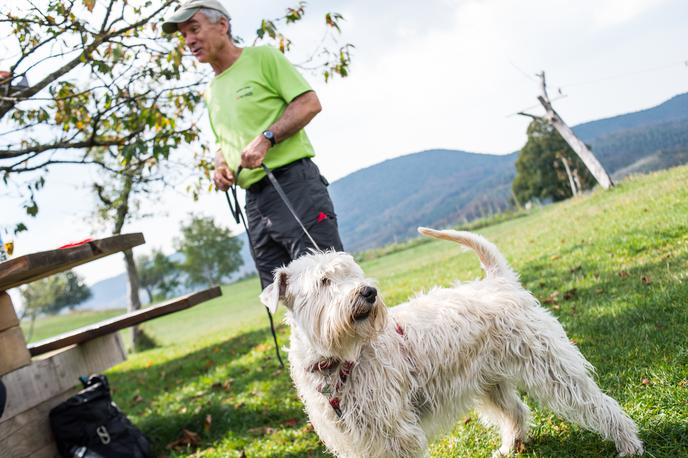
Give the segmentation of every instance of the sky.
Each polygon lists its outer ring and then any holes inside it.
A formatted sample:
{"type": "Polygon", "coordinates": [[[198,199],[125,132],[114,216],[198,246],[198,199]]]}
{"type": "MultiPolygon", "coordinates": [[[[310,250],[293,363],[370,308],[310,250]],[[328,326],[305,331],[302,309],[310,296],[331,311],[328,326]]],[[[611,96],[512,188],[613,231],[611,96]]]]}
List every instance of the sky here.
{"type": "MultiPolygon", "coordinates": [[[[287,56],[295,63],[302,62],[320,37],[324,11],[337,11],[344,16],[342,40],[355,44],[350,77],[323,82],[321,75],[304,73],[321,100],[323,110],[306,129],[317,151],[316,163],[331,182],[357,170],[391,158],[428,149],[443,148],[490,154],[509,154],[525,144],[528,119],[513,114],[524,109],[538,115],[539,82],[534,74],[545,70],[552,99],[562,91],[554,106],[569,125],[651,107],[688,90],[688,2],[681,0],[463,0],[389,1],[341,0],[327,2],[309,1],[305,20],[289,32],[295,47],[287,56]]],[[[46,188],[38,195],[39,217],[28,220],[30,230],[15,237],[16,255],[55,248],[71,241],[108,236],[107,229],[94,227],[89,216],[94,202],[86,186],[95,173],[65,167],[48,171],[46,188]]],[[[209,215],[236,232],[240,230],[232,221],[223,195],[210,192],[194,203],[181,186],[139,203],[151,216],[125,226],[125,232],[143,232],[148,243],[134,250],[137,256],[157,247],[170,254],[181,223],[193,213],[209,215]]],[[[261,17],[273,17],[296,2],[276,0],[221,0],[231,13],[234,34],[251,38],[261,17]]],[[[124,271],[122,256],[114,255],[76,269],[91,284],[124,271]]],[[[0,228],[25,219],[19,201],[2,190],[0,228]]],[[[208,127],[205,142],[213,143],[208,127]]]]}

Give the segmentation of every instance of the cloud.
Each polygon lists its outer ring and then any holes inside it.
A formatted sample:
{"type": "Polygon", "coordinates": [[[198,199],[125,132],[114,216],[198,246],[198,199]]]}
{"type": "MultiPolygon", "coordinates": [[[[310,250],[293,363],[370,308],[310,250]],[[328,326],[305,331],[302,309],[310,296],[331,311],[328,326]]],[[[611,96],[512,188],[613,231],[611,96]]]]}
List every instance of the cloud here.
{"type": "Polygon", "coordinates": [[[593,17],[596,23],[600,26],[612,26],[619,25],[637,18],[652,8],[658,7],[665,2],[661,0],[607,0],[598,4],[593,10],[593,17]]]}

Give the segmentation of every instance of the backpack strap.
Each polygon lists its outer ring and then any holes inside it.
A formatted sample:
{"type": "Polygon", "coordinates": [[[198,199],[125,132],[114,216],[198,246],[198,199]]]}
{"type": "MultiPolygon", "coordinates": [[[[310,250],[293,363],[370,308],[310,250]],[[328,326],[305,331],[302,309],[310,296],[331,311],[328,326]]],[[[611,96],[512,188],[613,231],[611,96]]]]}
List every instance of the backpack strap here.
{"type": "Polygon", "coordinates": [[[6,388],[1,379],[0,382],[0,416],[1,418],[3,414],[5,409],[7,399],[7,395],[6,388]]]}

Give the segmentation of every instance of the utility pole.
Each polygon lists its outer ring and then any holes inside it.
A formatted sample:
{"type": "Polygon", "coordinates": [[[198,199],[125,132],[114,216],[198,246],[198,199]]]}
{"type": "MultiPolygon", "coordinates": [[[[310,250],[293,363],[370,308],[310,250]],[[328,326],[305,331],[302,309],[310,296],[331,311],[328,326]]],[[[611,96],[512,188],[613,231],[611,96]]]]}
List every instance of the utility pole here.
{"type": "MultiPolygon", "coordinates": [[[[548,96],[544,70],[540,73],[536,75],[541,79],[541,87],[542,93],[538,99],[546,111],[545,119],[554,127],[574,151],[581,159],[594,177],[604,189],[608,189],[614,185],[610,177],[604,168],[594,155],[588,148],[574,133],[553,108],[550,100],[548,96]]],[[[518,113],[532,117],[534,116],[523,113],[518,113]]]]}

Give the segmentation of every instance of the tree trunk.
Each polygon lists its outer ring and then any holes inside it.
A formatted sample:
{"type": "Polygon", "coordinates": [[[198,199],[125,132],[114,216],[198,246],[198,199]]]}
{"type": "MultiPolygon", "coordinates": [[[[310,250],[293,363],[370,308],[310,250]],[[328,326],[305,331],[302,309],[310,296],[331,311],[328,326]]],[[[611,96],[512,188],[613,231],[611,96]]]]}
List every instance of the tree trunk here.
{"type": "MultiPolygon", "coordinates": [[[[139,296],[140,282],[134,259],[133,252],[127,249],[124,254],[126,268],[128,280],[128,312],[140,310],[141,306],[141,302],[139,296]]],[[[120,203],[116,210],[115,224],[113,234],[116,235],[120,234],[129,212],[129,200],[133,185],[133,180],[131,176],[127,174],[122,178],[124,179],[122,191],[120,195],[120,203]]],[[[142,332],[138,326],[132,326],[132,333],[131,350],[134,351],[138,348],[139,338],[142,332]]]]}
{"type": "Polygon", "coordinates": [[[151,287],[147,287],[143,289],[146,291],[149,299],[149,305],[152,305],[153,303],[153,292],[151,287]]]}
{"type": "Polygon", "coordinates": [[[571,187],[572,196],[574,197],[578,195],[578,191],[570,168],[568,162],[566,158],[562,156],[559,157],[559,158],[563,164],[569,181],[570,189],[571,187]]]}
{"type": "Polygon", "coordinates": [[[537,97],[539,101],[546,110],[546,119],[558,132],[580,158],[593,176],[604,189],[608,189],[614,185],[610,177],[604,168],[584,142],[581,141],[553,108],[547,93],[547,88],[545,76],[545,72],[543,71],[538,75],[541,80],[542,95],[537,97]]]}
{"type": "MultiPolygon", "coordinates": [[[[128,312],[132,312],[141,309],[141,304],[139,295],[140,283],[138,273],[136,267],[132,250],[125,250],[124,255],[128,280],[128,297],[129,301],[128,306],[128,312]]],[[[133,350],[136,350],[142,330],[137,326],[132,326],[132,346],[133,350]]]]}
{"type": "Polygon", "coordinates": [[[30,341],[33,337],[35,322],[36,321],[37,311],[33,311],[31,314],[30,326],[26,337],[27,341],[30,341]]]}
{"type": "Polygon", "coordinates": [[[548,114],[548,119],[551,124],[559,133],[580,158],[598,182],[604,189],[608,189],[614,185],[611,178],[601,164],[594,155],[587,147],[573,132],[569,127],[553,109],[550,104],[545,101],[542,97],[538,97],[547,110],[548,114]]]}

